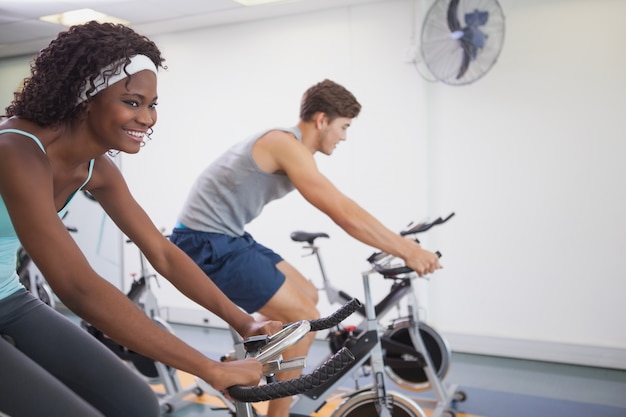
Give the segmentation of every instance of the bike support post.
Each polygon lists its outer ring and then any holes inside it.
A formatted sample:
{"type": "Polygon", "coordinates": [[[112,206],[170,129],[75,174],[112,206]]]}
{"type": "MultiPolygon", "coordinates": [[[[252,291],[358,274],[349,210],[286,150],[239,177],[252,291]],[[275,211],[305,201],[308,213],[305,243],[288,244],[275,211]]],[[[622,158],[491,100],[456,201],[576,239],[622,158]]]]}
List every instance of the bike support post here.
{"type": "MultiPolygon", "coordinates": [[[[422,355],[426,363],[424,371],[427,378],[435,395],[435,399],[415,398],[418,403],[426,403],[436,406],[430,417],[441,417],[450,405],[454,397],[458,385],[452,385],[446,390],[443,383],[437,375],[431,358],[421,336],[419,334],[419,316],[417,308],[412,308],[417,304],[413,303],[409,303],[409,312],[411,324],[408,328],[411,341],[416,348],[422,355]]],[[[415,299],[415,295],[413,292],[411,296],[415,299]]]]}
{"type": "MultiPolygon", "coordinates": [[[[376,383],[377,403],[377,409],[380,417],[391,417],[390,408],[386,391],[384,379],[384,365],[381,345],[378,342],[372,349],[370,356],[372,370],[376,383]]],[[[369,276],[373,271],[367,271],[362,274],[363,279],[363,283],[367,321],[367,327],[368,331],[373,331],[373,333],[378,334],[378,324],[372,299],[369,281],[369,276]]]]}

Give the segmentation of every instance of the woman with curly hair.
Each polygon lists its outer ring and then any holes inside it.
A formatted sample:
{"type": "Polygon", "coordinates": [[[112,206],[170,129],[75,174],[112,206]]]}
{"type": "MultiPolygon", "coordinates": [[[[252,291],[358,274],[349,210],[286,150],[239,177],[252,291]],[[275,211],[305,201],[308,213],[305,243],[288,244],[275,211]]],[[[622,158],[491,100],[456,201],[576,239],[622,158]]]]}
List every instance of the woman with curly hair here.
{"type": "Polygon", "coordinates": [[[253,359],[223,363],[213,361],[155,324],[120,291],[93,270],[60,219],[73,196],[80,190],[88,190],[115,223],[141,250],[155,269],[191,299],[224,319],[243,336],[274,332],[280,328],[280,322],[258,322],[235,306],[187,256],[164,237],[132,196],[119,170],[109,157],[108,152],[138,153],[156,121],[157,71],[164,61],[155,43],[124,26],[91,22],[75,26],[62,33],[37,55],[31,67],[31,73],[9,107],[0,131],[0,411],[12,416],[91,416],[140,417],[160,415],[157,398],[146,382],[137,375],[95,338],[27,292],[21,284],[15,271],[17,249],[20,244],[25,248],[61,301],[75,313],[127,348],[176,368],[196,375],[220,390],[236,384],[255,385],[262,375],[261,364],[253,359]]]}

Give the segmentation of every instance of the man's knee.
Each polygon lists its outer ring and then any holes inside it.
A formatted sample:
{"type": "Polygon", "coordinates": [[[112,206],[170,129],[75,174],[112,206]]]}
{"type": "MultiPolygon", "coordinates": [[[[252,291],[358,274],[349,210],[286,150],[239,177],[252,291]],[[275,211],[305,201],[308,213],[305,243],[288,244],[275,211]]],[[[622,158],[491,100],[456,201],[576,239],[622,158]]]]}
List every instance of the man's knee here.
{"type": "Polygon", "coordinates": [[[303,305],[296,309],[289,309],[288,315],[292,317],[289,318],[290,321],[305,320],[312,320],[320,318],[320,313],[314,305],[303,305]]]}
{"type": "Polygon", "coordinates": [[[267,318],[273,320],[278,320],[286,323],[301,320],[311,320],[319,318],[320,314],[315,305],[308,297],[300,295],[295,297],[293,294],[282,293],[279,291],[266,305],[261,308],[258,312],[267,318]]]}
{"type": "Polygon", "coordinates": [[[316,288],[314,286],[313,289],[314,291],[310,294],[309,295],[313,304],[313,305],[317,305],[319,301],[319,294],[316,288]]]}

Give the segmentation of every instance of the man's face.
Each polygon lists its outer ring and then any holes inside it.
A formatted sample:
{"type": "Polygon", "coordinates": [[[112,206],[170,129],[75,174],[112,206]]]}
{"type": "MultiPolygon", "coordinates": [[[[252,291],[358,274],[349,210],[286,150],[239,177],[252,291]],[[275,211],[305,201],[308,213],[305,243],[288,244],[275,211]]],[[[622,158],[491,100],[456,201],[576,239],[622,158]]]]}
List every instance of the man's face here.
{"type": "Polygon", "coordinates": [[[352,119],[344,117],[337,117],[331,123],[326,122],[321,130],[320,152],[321,152],[327,155],[331,155],[340,141],[345,141],[347,138],[347,130],[351,123],[352,119]]]}

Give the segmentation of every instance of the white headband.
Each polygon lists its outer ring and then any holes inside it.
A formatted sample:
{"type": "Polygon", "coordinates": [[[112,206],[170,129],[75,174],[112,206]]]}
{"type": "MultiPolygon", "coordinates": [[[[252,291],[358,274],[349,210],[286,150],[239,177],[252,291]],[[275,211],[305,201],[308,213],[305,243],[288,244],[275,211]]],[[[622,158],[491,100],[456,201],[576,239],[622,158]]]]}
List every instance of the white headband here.
{"type": "MultiPolygon", "coordinates": [[[[110,74],[105,77],[105,73],[109,73],[119,66],[125,59],[114,63],[102,69],[99,76],[94,81],[95,90],[90,94],[93,96],[113,84],[127,77],[143,70],[149,70],[156,74],[157,74],[157,68],[151,59],[144,55],[136,55],[130,58],[130,63],[125,68],[121,68],[119,73],[110,74]]],[[[87,91],[91,88],[88,81],[87,84],[83,89],[79,97],[77,104],[79,104],[87,99],[87,91]]]]}

